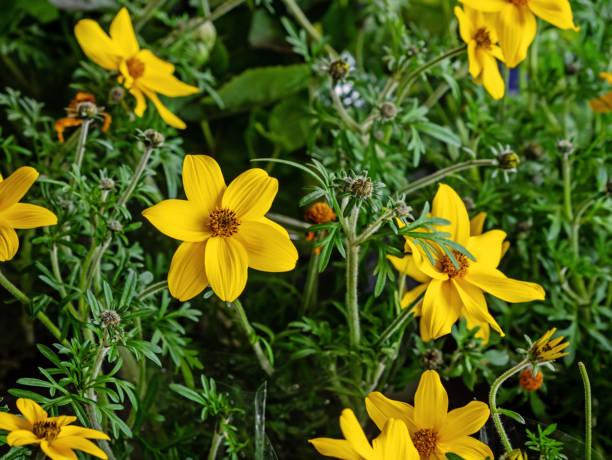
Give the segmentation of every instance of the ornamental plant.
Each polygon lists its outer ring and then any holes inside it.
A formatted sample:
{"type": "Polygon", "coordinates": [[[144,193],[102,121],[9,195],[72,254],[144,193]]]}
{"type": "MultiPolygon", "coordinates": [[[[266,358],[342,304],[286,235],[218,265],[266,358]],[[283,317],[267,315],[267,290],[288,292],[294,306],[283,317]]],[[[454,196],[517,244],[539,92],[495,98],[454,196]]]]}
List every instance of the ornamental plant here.
{"type": "Polygon", "coordinates": [[[332,458],[356,460],[604,459],[610,457],[612,409],[610,320],[612,316],[611,258],[611,105],[612,0],[447,0],[310,2],[290,0],[143,1],[39,1],[7,4],[0,19],[0,343],[0,459],[157,459],[260,460],[332,458]]]}

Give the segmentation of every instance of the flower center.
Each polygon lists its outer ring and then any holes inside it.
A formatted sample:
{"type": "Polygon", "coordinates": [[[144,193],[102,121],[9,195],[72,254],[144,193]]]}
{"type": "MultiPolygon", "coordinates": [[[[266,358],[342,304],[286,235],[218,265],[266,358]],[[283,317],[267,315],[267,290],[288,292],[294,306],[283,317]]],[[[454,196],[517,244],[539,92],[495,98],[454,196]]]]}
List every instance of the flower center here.
{"type": "Polygon", "coordinates": [[[128,67],[128,72],[133,79],[137,79],[143,75],[145,70],[145,64],[141,61],[135,58],[131,58],[126,61],[127,69],[128,67]]]}
{"type": "Polygon", "coordinates": [[[449,256],[446,255],[439,260],[440,270],[445,273],[451,278],[460,277],[464,276],[466,272],[469,265],[469,262],[467,257],[461,253],[455,250],[451,250],[454,257],[456,261],[459,266],[459,269],[455,266],[449,256]]]}
{"type": "MultiPolygon", "coordinates": [[[[484,27],[478,29],[474,37],[474,39],[479,47],[486,49],[491,49],[491,45],[492,45],[490,36],[490,32],[484,27]]],[[[522,1],[520,0],[514,0],[517,1],[522,1]]]]}
{"type": "Polygon", "coordinates": [[[416,432],[412,438],[413,443],[416,449],[422,457],[429,457],[436,450],[437,433],[430,429],[423,429],[416,432]]]}
{"type": "Polygon", "coordinates": [[[56,439],[59,434],[60,430],[56,422],[46,420],[34,423],[32,431],[37,438],[41,439],[45,439],[48,441],[52,441],[56,439]]]}
{"type": "Polygon", "coordinates": [[[508,2],[513,4],[517,6],[523,6],[527,4],[528,2],[528,0],[507,0],[508,2]]]}
{"type": "Polygon", "coordinates": [[[229,237],[236,233],[237,233],[240,223],[236,215],[235,211],[225,208],[217,208],[210,213],[209,219],[209,226],[213,237],[221,236],[222,237],[229,237]]]}

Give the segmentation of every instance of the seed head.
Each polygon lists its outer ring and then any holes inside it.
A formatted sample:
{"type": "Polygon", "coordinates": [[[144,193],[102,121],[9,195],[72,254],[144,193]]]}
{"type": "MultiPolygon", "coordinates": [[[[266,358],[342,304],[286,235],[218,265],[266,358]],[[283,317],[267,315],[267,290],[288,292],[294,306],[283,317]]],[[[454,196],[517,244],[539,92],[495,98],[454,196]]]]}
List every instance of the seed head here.
{"type": "Polygon", "coordinates": [[[335,220],[337,216],[327,203],[323,202],[317,202],[310,206],[304,215],[304,219],[314,224],[320,224],[329,222],[335,220]]]}
{"type": "Polygon", "coordinates": [[[523,371],[520,375],[519,382],[520,387],[528,391],[534,391],[540,388],[543,382],[543,375],[541,371],[537,371],[534,375],[534,369],[528,368],[523,371]]]}
{"type": "Polygon", "coordinates": [[[118,232],[122,230],[123,229],[122,225],[119,221],[115,220],[112,220],[108,222],[108,227],[113,231],[118,232]]]}
{"type": "Polygon", "coordinates": [[[341,59],[336,59],[338,60],[333,61],[329,66],[328,72],[334,81],[341,80],[345,79],[348,75],[350,70],[350,66],[345,60],[341,59]]]}
{"type": "Polygon", "coordinates": [[[98,107],[92,102],[86,101],[78,104],[76,107],[77,117],[87,119],[92,119],[96,117],[98,113],[98,107]]]}
{"type": "Polygon", "coordinates": [[[564,154],[568,154],[572,153],[574,149],[574,145],[569,140],[563,139],[565,140],[560,140],[556,145],[556,147],[559,153],[564,154]]]}
{"type": "Polygon", "coordinates": [[[121,320],[120,316],[116,311],[112,310],[103,311],[100,317],[100,320],[104,326],[109,327],[115,327],[119,325],[121,320]]]}
{"type": "Polygon", "coordinates": [[[422,367],[428,370],[433,370],[438,368],[443,362],[443,355],[441,351],[437,349],[427,349],[420,357],[420,362],[422,367]]]}
{"type": "Polygon", "coordinates": [[[100,188],[104,190],[110,190],[114,189],[115,185],[115,181],[113,179],[104,177],[100,179],[100,188]]]}
{"type": "Polygon", "coordinates": [[[125,90],[122,86],[117,86],[112,88],[109,92],[108,99],[110,103],[116,103],[120,102],[124,99],[125,95],[125,90]]]}
{"type": "Polygon", "coordinates": [[[164,136],[156,130],[148,129],[141,133],[141,138],[146,146],[150,147],[157,148],[162,146],[165,140],[164,136]]]}
{"type": "Polygon", "coordinates": [[[386,119],[393,119],[397,113],[397,109],[395,105],[391,102],[386,102],[381,105],[380,110],[381,115],[386,119]]]}
{"type": "Polygon", "coordinates": [[[346,178],[345,180],[347,184],[347,191],[355,198],[371,198],[373,191],[373,184],[371,178],[367,176],[358,176],[354,178],[346,178]]]}
{"type": "Polygon", "coordinates": [[[514,152],[510,151],[506,151],[499,155],[498,159],[500,168],[503,170],[516,171],[517,166],[520,164],[520,159],[518,155],[514,152]]]}

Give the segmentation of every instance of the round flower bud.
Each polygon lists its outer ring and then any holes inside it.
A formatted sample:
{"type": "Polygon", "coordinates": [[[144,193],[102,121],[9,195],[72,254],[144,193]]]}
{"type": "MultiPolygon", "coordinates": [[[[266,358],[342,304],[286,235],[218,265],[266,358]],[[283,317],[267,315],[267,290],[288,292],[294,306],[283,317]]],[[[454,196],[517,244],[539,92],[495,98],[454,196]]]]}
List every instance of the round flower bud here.
{"type": "Polygon", "coordinates": [[[119,221],[115,220],[112,220],[108,222],[108,227],[113,231],[118,232],[122,230],[123,229],[122,225],[119,221]]]}
{"type": "Polygon", "coordinates": [[[124,99],[125,95],[125,90],[122,86],[117,86],[112,88],[109,92],[108,98],[109,102],[113,103],[117,103],[122,101],[124,99]]]}
{"type": "Polygon", "coordinates": [[[530,369],[526,369],[520,374],[519,383],[522,388],[528,391],[534,391],[540,388],[543,382],[543,376],[542,372],[538,371],[534,378],[533,373],[533,369],[528,368],[530,369]]]}
{"type": "Polygon", "coordinates": [[[401,218],[399,219],[404,218],[411,217],[411,215],[412,207],[407,205],[403,200],[400,200],[394,203],[393,202],[393,207],[392,209],[394,217],[401,218]]]}
{"type": "Polygon", "coordinates": [[[347,181],[348,191],[353,197],[358,198],[369,198],[372,196],[373,188],[373,184],[371,178],[366,176],[357,176],[357,177],[348,179],[347,181]]]}
{"type": "Polygon", "coordinates": [[[438,368],[443,362],[443,355],[441,351],[437,349],[428,349],[422,354],[420,358],[420,362],[422,367],[428,370],[433,370],[438,368]]]}
{"type": "Polygon", "coordinates": [[[523,152],[526,157],[532,160],[536,160],[537,159],[542,155],[543,151],[543,149],[541,145],[537,142],[529,142],[525,147],[523,152]]]}
{"type": "Polygon", "coordinates": [[[91,119],[96,117],[98,113],[98,108],[94,103],[87,101],[79,103],[76,107],[76,110],[78,117],[83,118],[91,119]]]}
{"type": "Polygon", "coordinates": [[[113,179],[109,178],[101,178],[100,181],[100,188],[104,190],[110,190],[114,189],[115,185],[115,181],[113,179]]]}
{"type": "Polygon", "coordinates": [[[103,311],[100,317],[100,320],[104,326],[109,327],[115,327],[119,325],[121,319],[118,313],[112,310],[103,311]]]}
{"type": "Polygon", "coordinates": [[[142,134],[142,139],[144,143],[148,146],[155,148],[160,147],[163,143],[165,139],[162,134],[152,129],[146,129],[142,134]]]}
{"type": "Polygon", "coordinates": [[[330,76],[331,76],[333,80],[341,80],[347,77],[349,73],[350,67],[348,63],[341,59],[339,59],[332,62],[329,66],[328,72],[330,76]]]}
{"type": "Polygon", "coordinates": [[[499,155],[498,159],[500,168],[503,170],[516,170],[516,169],[520,162],[520,157],[515,153],[510,151],[508,152],[504,152],[499,155]]]}
{"type": "Polygon", "coordinates": [[[574,149],[574,145],[568,140],[563,140],[559,141],[556,146],[557,149],[559,153],[564,154],[570,154],[574,149]]]}
{"type": "Polygon", "coordinates": [[[395,105],[390,102],[386,102],[381,105],[380,110],[381,115],[386,119],[390,119],[394,118],[397,113],[397,109],[395,105]]]}

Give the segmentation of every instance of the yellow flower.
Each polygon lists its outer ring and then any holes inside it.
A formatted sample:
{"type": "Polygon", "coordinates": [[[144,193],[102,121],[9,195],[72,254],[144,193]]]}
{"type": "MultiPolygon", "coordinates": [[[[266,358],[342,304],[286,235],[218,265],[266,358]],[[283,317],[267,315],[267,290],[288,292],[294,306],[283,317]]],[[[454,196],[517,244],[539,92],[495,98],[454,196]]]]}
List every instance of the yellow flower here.
{"type": "Polygon", "coordinates": [[[454,453],[466,460],[484,460],[487,456],[493,459],[493,454],[488,446],[469,435],[478,432],[489,418],[490,410],[484,402],[473,401],[465,406],[448,412],[448,395],[441,383],[439,375],[434,370],[427,370],[422,375],[415,395],[414,406],[406,403],[389,399],[379,392],[370,393],[366,399],[366,406],[369,416],[380,429],[391,418],[402,420],[406,424],[414,445],[420,456],[420,460],[429,460],[446,459],[445,453],[454,453]]]}
{"type": "Polygon", "coordinates": [[[468,7],[463,10],[459,7],[455,7],[455,14],[458,18],[461,37],[467,45],[469,64],[469,72],[474,78],[482,81],[486,89],[494,99],[502,98],[505,90],[504,83],[499,70],[496,59],[504,61],[501,49],[495,44],[498,40],[496,31],[493,26],[494,20],[490,14],[486,14],[468,7]]]}
{"type": "Polygon", "coordinates": [[[292,270],[295,266],[298,256],[297,251],[284,228],[265,217],[278,190],[278,180],[270,177],[264,170],[256,168],[245,171],[226,186],[221,170],[215,159],[205,155],[186,155],[183,166],[183,183],[187,200],[165,200],[143,211],[143,215],[161,232],[183,242],[174,254],[168,276],[169,291],[172,295],[182,301],[195,297],[209,284],[215,293],[224,301],[233,301],[242,293],[246,284],[248,267],[265,272],[280,272],[292,270]]]}
{"type": "Polygon", "coordinates": [[[348,460],[419,460],[419,455],[411,440],[406,426],[401,420],[390,418],[380,425],[381,434],[370,443],[366,437],[356,417],[351,409],[344,409],[340,417],[340,426],[345,439],[319,438],[309,440],[320,454],[331,457],[348,460]]]}
{"type": "Polygon", "coordinates": [[[141,118],[146,108],[145,96],[152,101],[164,121],[174,127],[181,129],[186,127],[185,123],[167,109],[160,101],[157,93],[172,97],[185,96],[199,92],[198,88],[184,83],[173,76],[175,66],[159,59],[150,50],[140,49],[127,9],[123,7],[113,20],[110,27],[110,36],[103,31],[97,22],[89,19],[85,19],[78,22],[75,27],[75,35],[84,53],[92,60],[105,69],[120,72],[119,82],[125,86],[136,99],[136,106],[134,111],[141,118]]]}
{"type": "Polygon", "coordinates": [[[503,457],[504,460],[527,460],[527,456],[519,449],[514,449],[503,457]]]}
{"type": "Polygon", "coordinates": [[[572,10],[568,0],[460,0],[464,5],[483,12],[498,13],[497,24],[500,43],[507,67],[514,67],[525,59],[528,48],[535,38],[536,30],[536,16],[562,29],[580,30],[574,24],[572,10]]]}
{"type": "MultiPolygon", "coordinates": [[[[601,113],[608,113],[612,111],[612,91],[608,92],[608,93],[590,101],[589,104],[591,108],[594,112],[601,113]]],[[[608,83],[612,85],[612,73],[600,73],[600,77],[605,79],[608,83]]]]}
{"type": "Polygon", "coordinates": [[[30,399],[20,398],[17,401],[17,406],[24,418],[11,414],[0,412],[0,429],[10,431],[7,437],[7,443],[11,446],[21,446],[29,444],[39,444],[43,452],[53,460],[60,460],[77,459],[73,449],[80,450],[102,459],[107,459],[107,455],[93,443],[86,438],[111,440],[107,435],[99,431],[70,424],[77,419],[73,416],[65,416],[51,417],[36,403],[30,399]]]}
{"type": "Polygon", "coordinates": [[[424,298],[415,309],[415,316],[421,316],[420,329],[422,340],[428,341],[450,333],[452,325],[460,318],[465,317],[470,328],[485,322],[503,335],[502,330],[488,311],[483,291],[509,302],[524,302],[544,299],[546,293],[538,284],[521,281],[509,278],[496,268],[499,264],[502,254],[503,242],[507,234],[499,230],[491,230],[480,235],[470,236],[471,229],[467,211],[463,202],[452,188],[441,183],[432,204],[432,215],[450,221],[450,226],[442,226],[437,230],[450,233],[449,239],[465,247],[477,260],[473,261],[457,251],[452,252],[459,266],[458,270],[447,255],[439,247],[433,254],[435,261],[433,265],[420,247],[418,248],[410,238],[406,238],[405,252],[407,256],[400,258],[388,256],[397,270],[410,276],[421,284],[404,295],[401,306],[406,307],[424,292],[424,298]]]}
{"type": "Polygon", "coordinates": [[[561,352],[571,344],[568,342],[561,343],[564,339],[563,335],[552,340],[549,340],[556,331],[556,327],[548,331],[531,346],[529,353],[531,360],[540,363],[552,361],[569,354],[566,352],[561,352]]]}
{"type": "Polygon", "coordinates": [[[28,229],[57,224],[57,217],[51,211],[39,206],[19,202],[27,192],[39,175],[35,169],[30,167],[21,167],[4,180],[0,177],[0,261],[8,261],[14,257],[19,247],[19,241],[15,229],[28,229]]]}

